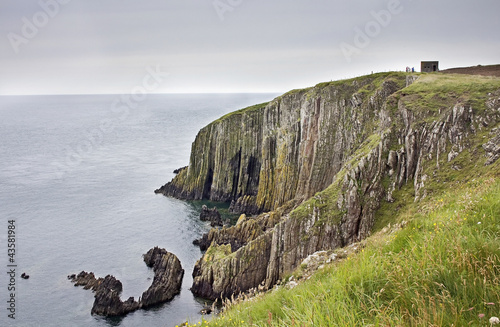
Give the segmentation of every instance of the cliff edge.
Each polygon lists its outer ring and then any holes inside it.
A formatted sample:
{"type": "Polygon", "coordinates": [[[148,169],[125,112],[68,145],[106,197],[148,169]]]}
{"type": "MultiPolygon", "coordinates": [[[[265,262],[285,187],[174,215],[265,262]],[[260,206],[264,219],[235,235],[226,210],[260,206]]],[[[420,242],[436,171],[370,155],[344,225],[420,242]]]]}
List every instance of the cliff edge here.
{"type": "MultiPolygon", "coordinates": [[[[257,216],[243,218],[236,226],[211,231],[206,241],[211,245],[195,266],[192,292],[210,299],[223,298],[257,287],[268,289],[309,255],[317,251],[337,248],[362,240],[370,234],[376,222],[376,213],[382,204],[397,201],[397,192],[404,188],[415,202],[441,187],[447,180],[435,180],[436,171],[445,170],[462,172],[481,168],[499,171],[498,160],[500,153],[500,78],[447,74],[408,75],[403,73],[379,73],[353,79],[319,84],[312,88],[291,91],[266,104],[257,105],[227,115],[201,129],[193,144],[189,166],[155,192],[183,199],[206,199],[229,202],[233,211],[257,216]]],[[[457,178],[451,172],[448,178],[457,178]]]]}

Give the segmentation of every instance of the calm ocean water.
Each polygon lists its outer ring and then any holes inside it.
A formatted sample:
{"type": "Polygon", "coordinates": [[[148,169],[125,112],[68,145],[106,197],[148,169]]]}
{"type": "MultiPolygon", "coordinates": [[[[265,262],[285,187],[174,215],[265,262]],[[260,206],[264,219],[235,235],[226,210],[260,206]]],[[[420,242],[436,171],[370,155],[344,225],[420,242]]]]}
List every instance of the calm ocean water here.
{"type": "Polygon", "coordinates": [[[191,243],[209,228],[208,224],[198,220],[201,203],[189,203],[154,194],[154,190],[172,178],[174,169],[188,164],[191,144],[200,128],[224,114],[246,106],[271,100],[275,94],[206,95],[149,95],[144,99],[127,103],[128,97],[115,95],[41,96],[16,96],[0,97],[0,213],[1,220],[0,245],[1,266],[0,289],[0,326],[173,326],[187,320],[197,321],[204,302],[193,297],[190,291],[192,269],[201,252],[191,243]],[[123,282],[122,300],[134,295],[136,299],[151,285],[153,273],[142,261],[142,255],[155,246],[160,246],[177,255],[185,270],[182,291],[173,301],[150,310],[140,310],[119,319],[109,319],[90,315],[94,293],[74,286],[67,280],[67,275],[85,270],[95,272],[97,276],[113,275],[123,282]],[[9,220],[15,220],[16,237],[15,320],[8,318],[9,292],[7,237],[9,220]],[[31,276],[27,281],[19,277],[23,271],[31,276]]]}

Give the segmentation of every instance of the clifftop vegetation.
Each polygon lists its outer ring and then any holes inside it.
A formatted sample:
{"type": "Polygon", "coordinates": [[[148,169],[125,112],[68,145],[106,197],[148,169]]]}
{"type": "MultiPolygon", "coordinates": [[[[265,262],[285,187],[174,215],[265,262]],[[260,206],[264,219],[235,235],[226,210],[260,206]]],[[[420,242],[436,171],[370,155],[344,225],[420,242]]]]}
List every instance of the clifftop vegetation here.
{"type": "Polygon", "coordinates": [[[202,326],[467,326],[490,326],[488,318],[500,315],[500,183],[497,174],[491,172],[481,177],[469,178],[454,182],[442,192],[417,203],[409,202],[399,210],[399,214],[388,218],[393,226],[402,221],[407,222],[402,229],[396,228],[379,231],[357,247],[357,251],[322,268],[308,280],[301,279],[301,267],[288,276],[284,283],[293,275],[300,284],[293,288],[281,286],[270,292],[229,307],[219,318],[209,322],[205,321],[202,326]]]}

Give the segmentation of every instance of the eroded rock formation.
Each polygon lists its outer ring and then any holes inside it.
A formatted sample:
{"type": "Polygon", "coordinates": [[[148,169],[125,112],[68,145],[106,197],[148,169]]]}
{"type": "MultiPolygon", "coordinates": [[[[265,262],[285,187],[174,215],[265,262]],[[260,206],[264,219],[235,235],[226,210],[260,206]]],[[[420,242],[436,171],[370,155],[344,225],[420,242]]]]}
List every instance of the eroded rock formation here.
{"type": "Polygon", "coordinates": [[[156,247],[149,250],[144,256],[144,260],[147,266],[153,268],[154,274],[154,278],[152,284],[142,295],[140,303],[144,308],[171,300],[176,295],[180,293],[181,286],[184,273],[180,262],[176,256],[166,251],[167,250],[156,247]]]}
{"type": "Polygon", "coordinates": [[[142,295],[138,301],[131,297],[125,301],[121,300],[120,295],[123,289],[122,283],[113,276],[108,275],[104,278],[96,278],[94,274],[83,271],[76,275],[74,274],[67,277],[77,286],[82,286],[86,289],[90,289],[95,293],[94,298],[95,298],[91,313],[96,315],[107,316],[121,316],[139,309],[148,307],[171,300],[175,295],[179,294],[184,273],[179,260],[175,255],[163,249],[156,247],[147,252],[144,256],[144,261],[148,267],[152,267],[154,272],[154,278],[151,286],[142,295]]]}
{"type": "Polygon", "coordinates": [[[122,283],[113,276],[107,275],[98,285],[95,290],[95,299],[91,310],[91,314],[105,316],[120,316],[136,310],[140,307],[140,303],[136,302],[133,297],[124,302],[119,298],[122,291],[122,283]]]}

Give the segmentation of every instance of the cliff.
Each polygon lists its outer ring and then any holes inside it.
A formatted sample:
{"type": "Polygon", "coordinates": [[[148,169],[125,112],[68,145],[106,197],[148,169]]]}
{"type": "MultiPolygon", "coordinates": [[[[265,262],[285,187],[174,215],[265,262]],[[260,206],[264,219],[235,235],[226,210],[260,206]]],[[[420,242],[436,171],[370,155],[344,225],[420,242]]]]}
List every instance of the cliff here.
{"type": "Polygon", "coordinates": [[[345,161],[364,140],[373,133],[380,118],[378,109],[388,96],[405,86],[405,75],[389,73],[375,75],[349,82],[335,82],[322,84],[310,89],[292,91],[266,104],[261,104],[231,113],[208,125],[199,132],[192,146],[189,166],[181,171],[172,181],[156,191],[182,199],[208,199],[214,201],[233,202],[232,211],[253,214],[273,210],[291,200],[299,203],[330,185],[345,161]]]}
{"type": "Polygon", "coordinates": [[[403,189],[415,202],[439,189],[447,180],[436,180],[437,171],[448,170],[448,180],[475,169],[497,169],[500,150],[500,78],[433,74],[416,76],[399,73],[381,73],[348,80],[320,84],[308,89],[291,91],[267,103],[247,108],[225,116],[202,129],[193,144],[189,166],[156,192],[184,199],[206,199],[231,202],[234,211],[261,215],[243,220],[236,226],[211,232],[205,241],[212,244],[194,269],[193,293],[211,299],[230,296],[254,287],[270,288],[285,274],[293,269],[307,256],[317,251],[337,248],[363,239],[371,233],[381,204],[398,201],[398,192],[403,189]]]}

